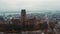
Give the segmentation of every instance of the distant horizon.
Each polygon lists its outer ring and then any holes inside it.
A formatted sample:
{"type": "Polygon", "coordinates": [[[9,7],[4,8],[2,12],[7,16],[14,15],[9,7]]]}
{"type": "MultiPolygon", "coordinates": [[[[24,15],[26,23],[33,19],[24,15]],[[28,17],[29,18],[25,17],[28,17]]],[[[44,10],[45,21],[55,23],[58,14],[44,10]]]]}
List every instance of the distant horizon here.
{"type": "MultiPolygon", "coordinates": [[[[56,10],[43,10],[37,11],[39,10],[32,11],[28,11],[25,9],[26,10],[26,14],[37,13],[51,13],[49,12],[54,13],[58,12],[59,14],[59,10],[55,11],[56,10]]],[[[7,14],[5,15],[9,14],[7,15],[12,14],[21,14],[21,10],[17,11],[1,11],[0,14],[1,15],[7,14]]]]}

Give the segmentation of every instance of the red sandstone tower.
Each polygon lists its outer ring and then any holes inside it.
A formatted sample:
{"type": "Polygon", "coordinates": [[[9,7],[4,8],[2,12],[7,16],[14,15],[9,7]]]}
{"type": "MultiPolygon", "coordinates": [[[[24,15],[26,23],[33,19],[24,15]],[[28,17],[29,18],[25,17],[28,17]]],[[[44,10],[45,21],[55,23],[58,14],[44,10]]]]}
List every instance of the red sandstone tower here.
{"type": "Polygon", "coordinates": [[[21,11],[21,21],[23,24],[26,20],[26,11],[27,10],[23,9],[21,11]]]}

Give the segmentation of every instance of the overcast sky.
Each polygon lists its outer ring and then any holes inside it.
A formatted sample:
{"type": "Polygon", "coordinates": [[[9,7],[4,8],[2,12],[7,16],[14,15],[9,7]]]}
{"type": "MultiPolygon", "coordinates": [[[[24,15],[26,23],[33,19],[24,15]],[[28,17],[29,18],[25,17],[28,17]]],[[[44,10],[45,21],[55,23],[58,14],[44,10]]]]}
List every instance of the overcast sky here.
{"type": "Polygon", "coordinates": [[[0,11],[8,11],[6,10],[10,11],[14,11],[23,9],[30,10],[60,10],[60,0],[0,0],[0,11]]]}

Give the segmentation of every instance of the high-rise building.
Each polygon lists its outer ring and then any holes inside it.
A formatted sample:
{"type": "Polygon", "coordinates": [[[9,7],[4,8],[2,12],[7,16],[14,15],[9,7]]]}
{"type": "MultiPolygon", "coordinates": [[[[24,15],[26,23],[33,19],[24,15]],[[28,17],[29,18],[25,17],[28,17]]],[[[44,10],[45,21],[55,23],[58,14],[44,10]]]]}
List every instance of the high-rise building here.
{"type": "Polygon", "coordinates": [[[26,11],[27,10],[23,9],[21,11],[21,21],[22,23],[26,21],[26,11]]]}

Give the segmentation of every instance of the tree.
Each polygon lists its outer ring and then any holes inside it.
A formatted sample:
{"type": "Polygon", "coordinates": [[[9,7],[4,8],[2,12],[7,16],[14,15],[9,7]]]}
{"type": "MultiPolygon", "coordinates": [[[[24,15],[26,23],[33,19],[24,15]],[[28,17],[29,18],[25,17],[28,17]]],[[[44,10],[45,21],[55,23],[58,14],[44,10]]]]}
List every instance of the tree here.
{"type": "Polygon", "coordinates": [[[40,30],[48,29],[48,24],[46,23],[40,23],[39,26],[40,30]]]}

